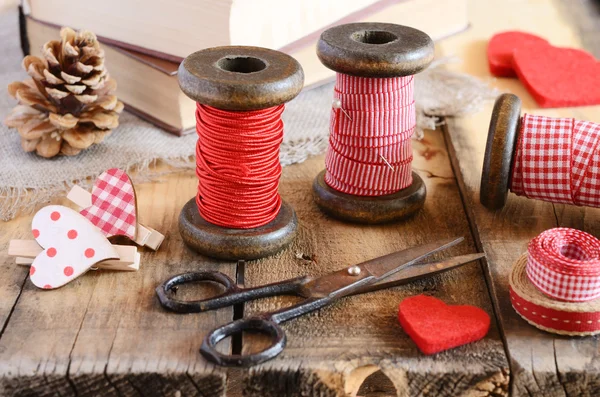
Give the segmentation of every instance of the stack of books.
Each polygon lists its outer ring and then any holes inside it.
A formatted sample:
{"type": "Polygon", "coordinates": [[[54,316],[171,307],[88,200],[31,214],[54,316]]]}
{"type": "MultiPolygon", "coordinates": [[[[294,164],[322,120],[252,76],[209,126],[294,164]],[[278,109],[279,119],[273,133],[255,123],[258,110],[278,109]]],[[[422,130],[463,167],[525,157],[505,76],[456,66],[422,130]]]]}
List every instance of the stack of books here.
{"type": "Polygon", "coordinates": [[[410,26],[426,31],[435,41],[466,29],[468,25],[466,0],[324,0],[174,0],[167,2],[160,0],[76,0],[23,0],[21,21],[22,43],[24,52],[40,56],[43,44],[48,41],[58,39],[60,27],[67,26],[77,29],[86,29],[96,33],[105,50],[107,68],[118,83],[117,94],[128,110],[172,133],[181,135],[192,130],[195,125],[194,103],[180,91],[176,75],[179,64],[187,55],[204,48],[226,45],[248,45],[278,49],[296,58],[304,68],[306,89],[333,79],[334,73],[321,65],[314,50],[321,31],[338,24],[365,21],[396,23],[410,26]]]}

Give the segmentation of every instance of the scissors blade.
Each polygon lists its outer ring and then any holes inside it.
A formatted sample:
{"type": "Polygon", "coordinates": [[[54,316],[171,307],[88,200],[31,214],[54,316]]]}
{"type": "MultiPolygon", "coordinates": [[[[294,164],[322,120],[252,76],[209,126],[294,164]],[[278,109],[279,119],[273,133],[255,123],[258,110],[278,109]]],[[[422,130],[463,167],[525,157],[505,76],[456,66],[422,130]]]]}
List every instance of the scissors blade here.
{"type": "Polygon", "coordinates": [[[353,292],[352,295],[360,294],[398,286],[407,284],[413,281],[451,270],[485,257],[484,253],[475,253],[450,258],[437,262],[432,262],[412,265],[397,273],[391,276],[373,284],[369,284],[362,287],[353,292]]]}
{"type": "Polygon", "coordinates": [[[375,283],[408,266],[434,253],[448,248],[459,243],[464,240],[461,236],[460,238],[447,239],[436,242],[423,245],[396,252],[364,262],[358,265],[348,267],[312,280],[303,285],[301,295],[307,297],[313,297],[330,296],[335,295],[339,297],[350,294],[362,286],[375,283]],[[356,274],[349,272],[353,268],[360,268],[361,271],[356,274]]]}
{"type": "Polygon", "coordinates": [[[376,279],[373,283],[388,277],[397,272],[430,255],[453,246],[463,241],[464,237],[447,239],[411,248],[393,253],[364,262],[357,266],[373,275],[376,279]]]}

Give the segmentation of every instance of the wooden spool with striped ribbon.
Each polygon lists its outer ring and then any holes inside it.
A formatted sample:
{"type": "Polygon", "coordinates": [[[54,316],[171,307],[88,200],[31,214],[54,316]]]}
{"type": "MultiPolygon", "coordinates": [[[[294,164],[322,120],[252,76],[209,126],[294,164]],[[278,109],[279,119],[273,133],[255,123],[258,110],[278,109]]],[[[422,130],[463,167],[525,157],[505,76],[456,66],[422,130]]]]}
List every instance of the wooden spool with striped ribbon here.
{"type": "Polygon", "coordinates": [[[332,27],[324,32],[318,41],[317,52],[322,64],[338,73],[332,108],[329,148],[326,157],[326,169],[319,174],[312,185],[316,203],[325,212],[334,217],[351,222],[374,224],[394,221],[412,215],[424,205],[426,190],[424,182],[411,168],[412,154],[411,139],[416,123],[413,92],[414,84],[413,75],[425,69],[434,58],[434,47],[431,38],[427,34],[412,28],[388,23],[355,23],[332,27]]]}

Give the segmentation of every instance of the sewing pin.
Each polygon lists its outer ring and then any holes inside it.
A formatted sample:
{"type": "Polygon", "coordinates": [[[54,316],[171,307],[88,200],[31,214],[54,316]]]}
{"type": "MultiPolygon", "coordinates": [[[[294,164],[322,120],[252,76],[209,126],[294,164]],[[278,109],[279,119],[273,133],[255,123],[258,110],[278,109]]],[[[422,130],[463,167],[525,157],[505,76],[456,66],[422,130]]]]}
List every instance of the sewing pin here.
{"type": "Polygon", "coordinates": [[[335,109],[339,109],[348,119],[352,121],[352,119],[350,115],[342,108],[341,100],[340,99],[334,98],[332,102],[332,107],[335,109]]]}
{"type": "Polygon", "coordinates": [[[382,159],[387,166],[393,171],[395,171],[394,167],[390,164],[384,156],[380,154],[381,159],[382,159]]]}

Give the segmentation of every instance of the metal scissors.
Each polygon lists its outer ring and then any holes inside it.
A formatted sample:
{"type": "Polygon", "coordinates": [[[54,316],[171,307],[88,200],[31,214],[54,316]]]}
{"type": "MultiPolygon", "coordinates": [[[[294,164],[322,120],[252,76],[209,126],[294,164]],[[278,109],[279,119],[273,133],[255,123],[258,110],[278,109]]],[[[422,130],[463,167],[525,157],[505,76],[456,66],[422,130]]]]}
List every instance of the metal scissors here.
{"type": "Polygon", "coordinates": [[[242,318],[214,329],[204,338],[200,351],[207,360],[222,366],[231,366],[246,367],[264,362],[277,356],[285,348],[286,336],[279,324],[329,305],[343,297],[377,290],[408,283],[414,280],[449,270],[481,258],[485,254],[468,254],[430,263],[414,264],[426,257],[455,245],[462,241],[462,237],[423,245],[396,252],[336,271],[317,278],[303,276],[271,284],[250,288],[238,287],[231,278],[218,271],[202,271],[180,274],[169,279],[155,289],[161,305],[169,310],[181,313],[192,313],[209,311],[265,297],[288,294],[306,298],[297,304],[273,312],[256,314],[250,317],[242,318]],[[244,355],[233,354],[229,355],[217,351],[216,346],[220,341],[240,331],[257,331],[271,336],[272,344],[261,352],[244,355]],[[199,281],[215,282],[225,287],[225,292],[208,299],[192,301],[177,300],[171,296],[177,285],[199,281]]]}

